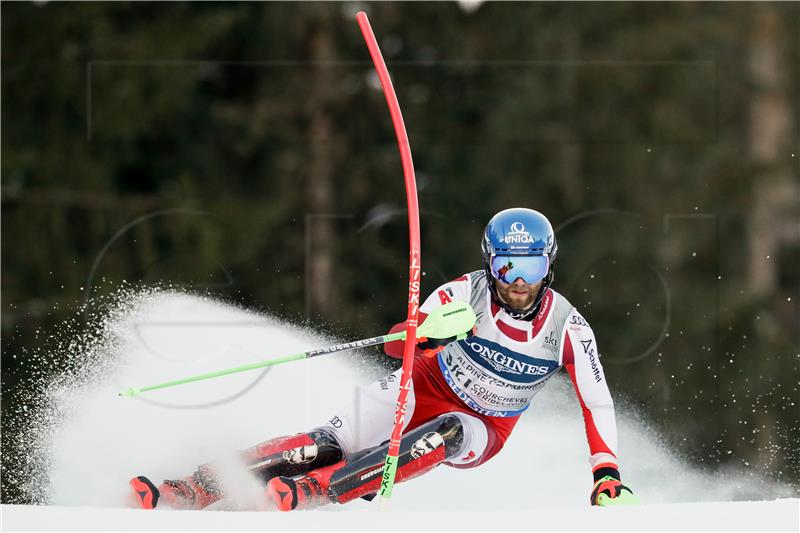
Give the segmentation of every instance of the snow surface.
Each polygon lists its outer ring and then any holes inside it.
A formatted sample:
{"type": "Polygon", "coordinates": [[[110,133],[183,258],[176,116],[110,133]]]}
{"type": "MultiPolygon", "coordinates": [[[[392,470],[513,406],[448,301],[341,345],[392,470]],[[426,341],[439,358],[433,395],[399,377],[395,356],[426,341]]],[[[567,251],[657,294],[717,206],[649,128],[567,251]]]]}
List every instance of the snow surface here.
{"type": "Polygon", "coordinates": [[[535,530],[648,531],[799,531],[800,501],[794,498],[774,501],[668,504],[655,504],[623,508],[579,508],[553,507],[520,509],[512,511],[489,510],[429,511],[362,510],[345,512],[327,512],[323,510],[290,513],[189,511],[150,511],[121,509],[19,506],[2,506],[2,531],[306,531],[311,530],[334,531],[513,531],[535,530]]]}
{"type": "Polygon", "coordinates": [[[372,514],[377,505],[362,500],[303,513],[255,512],[263,499],[261,486],[233,465],[224,470],[231,496],[226,503],[201,512],[126,510],[128,479],[142,473],[157,481],[188,475],[199,463],[229,458],[234,451],[278,435],[295,433],[319,425],[335,414],[336,406],[350,401],[358,388],[383,374],[359,352],[342,353],[148,393],[133,399],[116,396],[122,390],[321,347],[336,341],[302,328],[209,299],[172,292],[153,292],[135,297],[101,329],[104,342],[87,348],[86,359],[94,362],[81,369],[81,376],[59,381],[48,388],[49,403],[33,417],[27,438],[32,449],[28,462],[37,465],[22,482],[27,493],[49,506],[2,506],[2,530],[110,530],[401,529],[645,529],[798,530],[798,500],[700,504],[695,503],[796,497],[796,489],[733,470],[704,472],[675,456],[635,413],[618,402],[621,470],[624,480],[646,505],[625,509],[592,509],[587,505],[591,483],[586,440],[578,404],[566,379],[553,379],[524,416],[502,453],[476,470],[458,470],[442,467],[396,488],[388,513],[372,514]]]}

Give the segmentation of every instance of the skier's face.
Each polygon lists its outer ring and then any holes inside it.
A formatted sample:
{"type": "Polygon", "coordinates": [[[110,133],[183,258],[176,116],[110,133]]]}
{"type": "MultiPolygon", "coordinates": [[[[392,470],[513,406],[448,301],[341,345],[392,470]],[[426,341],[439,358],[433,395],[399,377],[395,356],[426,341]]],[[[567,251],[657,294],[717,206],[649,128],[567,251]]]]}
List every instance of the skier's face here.
{"type": "Polygon", "coordinates": [[[496,279],[495,280],[497,291],[500,296],[505,303],[518,310],[523,311],[527,309],[532,305],[539,290],[542,284],[541,280],[534,284],[528,284],[521,278],[517,278],[513,283],[508,284],[496,279]]]}

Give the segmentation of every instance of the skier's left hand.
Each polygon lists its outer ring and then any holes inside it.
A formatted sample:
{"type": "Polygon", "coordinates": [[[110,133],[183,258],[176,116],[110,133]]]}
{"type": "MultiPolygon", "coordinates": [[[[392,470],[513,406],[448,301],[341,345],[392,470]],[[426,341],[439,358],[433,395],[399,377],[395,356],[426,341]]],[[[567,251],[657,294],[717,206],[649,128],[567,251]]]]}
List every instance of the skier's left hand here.
{"type": "Polygon", "coordinates": [[[597,481],[594,486],[590,498],[591,505],[605,506],[618,505],[634,505],[639,503],[638,497],[634,495],[630,489],[622,484],[620,480],[610,475],[606,475],[597,481]]]}

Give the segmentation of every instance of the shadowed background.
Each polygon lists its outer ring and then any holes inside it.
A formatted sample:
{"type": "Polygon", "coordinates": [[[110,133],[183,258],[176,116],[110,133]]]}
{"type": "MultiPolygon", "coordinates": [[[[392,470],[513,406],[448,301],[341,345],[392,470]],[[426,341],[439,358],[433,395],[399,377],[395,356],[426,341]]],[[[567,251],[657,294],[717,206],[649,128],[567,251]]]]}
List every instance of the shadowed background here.
{"type": "MultiPolygon", "coordinates": [[[[544,211],[557,229],[559,252],[554,286],[581,310],[595,330],[614,398],[640,411],[673,448],[701,466],[734,465],[799,486],[800,327],[800,186],[798,182],[798,90],[800,6],[793,4],[486,3],[469,10],[456,3],[201,3],[193,4],[29,3],[2,5],[2,409],[5,448],[8,427],[25,415],[19,400],[32,373],[58,373],[65,363],[53,349],[45,368],[30,362],[33,349],[47,350],[48,336],[87,302],[124,284],[163,284],[211,295],[349,339],[377,335],[404,317],[407,292],[408,243],[402,172],[388,112],[353,15],[360,7],[368,11],[395,83],[414,153],[422,218],[423,293],[480,265],[479,239],[485,222],[498,210],[521,205],[544,211]]],[[[19,501],[22,496],[4,482],[2,501],[19,501]]],[[[396,364],[375,349],[375,359],[389,368],[396,364]]]]}

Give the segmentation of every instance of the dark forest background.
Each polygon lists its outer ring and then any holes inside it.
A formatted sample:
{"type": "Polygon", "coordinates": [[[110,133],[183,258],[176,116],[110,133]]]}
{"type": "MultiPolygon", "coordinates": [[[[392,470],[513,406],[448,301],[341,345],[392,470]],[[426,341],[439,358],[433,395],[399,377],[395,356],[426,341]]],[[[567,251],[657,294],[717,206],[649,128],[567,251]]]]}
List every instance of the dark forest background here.
{"type": "MultiPolygon", "coordinates": [[[[687,459],[712,468],[733,466],[794,484],[800,483],[800,332],[800,197],[798,141],[800,60],[800,4],[789,3],[486,3],[470,8],[454,3],[2,3],[2,412],[5,426],[21,412],[14,403],[27,375],[43,371],[30,363],[29,353],[88,299],[126,284],[172,283],[349,338],[377,335],[405,316],[408,265],[407,227],[402,172],[391,122],[353,13],[366,8],[390,68],[407,124],[417,171],[422,222],[423,292],[480,265],[480,232],[493,212],[521,205],[544,211],[557,229],[559,252],[555,287],[582,310],[596,331],[613,395],[636,409],[687,459]]],[[[3,484],[4,503],[20,496],[3,484]]],[[[60,354],[54,350],[49,371],[58,371],[60,354]]]]}

